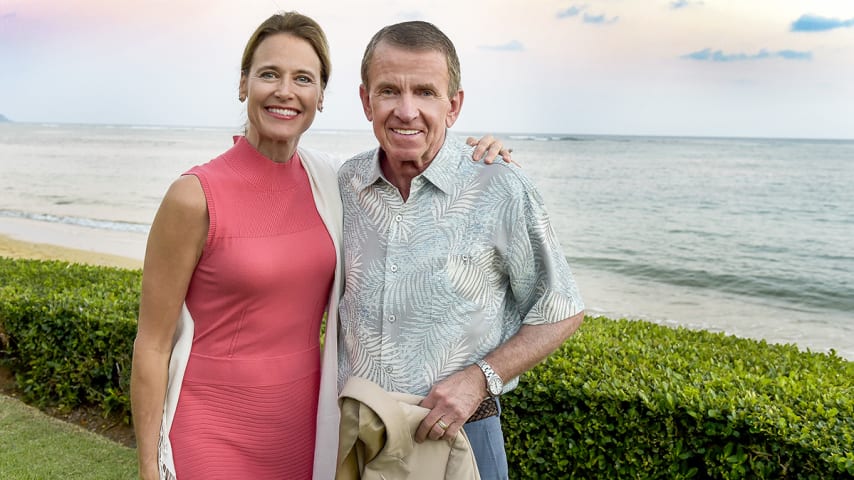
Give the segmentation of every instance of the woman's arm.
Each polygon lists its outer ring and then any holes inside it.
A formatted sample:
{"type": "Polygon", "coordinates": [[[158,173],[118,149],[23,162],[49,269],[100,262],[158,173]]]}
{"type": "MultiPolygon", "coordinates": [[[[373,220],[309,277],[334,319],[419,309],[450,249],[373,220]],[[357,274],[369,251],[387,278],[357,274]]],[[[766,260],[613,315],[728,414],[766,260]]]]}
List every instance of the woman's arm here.
{"type": "Polygon", "coordinates": [[[205,197],[198,179],[194,176],[184,176],[175,181],[168,190],[155,217],[149,234],[144,263],[137,334],[134,344],[130,389],[132,413],[137,443],[140,479],[158,479],[158,444],[168,377],[168,367],[177,323],[191,277],[205,244],[209,223],[205,197]]]}

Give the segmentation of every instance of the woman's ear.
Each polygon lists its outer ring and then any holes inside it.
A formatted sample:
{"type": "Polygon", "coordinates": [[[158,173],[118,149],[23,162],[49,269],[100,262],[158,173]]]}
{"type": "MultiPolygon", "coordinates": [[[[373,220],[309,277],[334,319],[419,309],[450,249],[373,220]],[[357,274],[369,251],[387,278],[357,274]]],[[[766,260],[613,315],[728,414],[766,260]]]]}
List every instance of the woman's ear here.
{"type": "Polygon", "coordinates": [[[239,85],[239,93],[238,98],[241,103],[247,99],[248,93],[247,79],[245,74],[241,74],[239,85]]]}

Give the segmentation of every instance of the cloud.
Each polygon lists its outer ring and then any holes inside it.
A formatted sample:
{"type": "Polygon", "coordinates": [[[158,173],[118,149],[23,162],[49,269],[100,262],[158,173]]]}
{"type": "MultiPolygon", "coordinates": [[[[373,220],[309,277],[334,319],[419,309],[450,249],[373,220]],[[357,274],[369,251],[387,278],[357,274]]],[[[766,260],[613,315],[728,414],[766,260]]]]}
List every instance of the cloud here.
{"type": "Polygon", "coordinates": [[[704,4],[704,1],[682,0],[678,0],[670,2],[670,8],[675,10],[676,9],[680,9],[692,6],[699,6],[704,4]]]}
{"type": "Polygon", "coordinates": [[[812,60],[812,53],[807,51],[782,50],[776,51],[769,51],[764,49],[755,54],[737,53],[727,54],[720,50],[713,51],[709,48],[684,55],[680,58],[692,60],[718,62],[724,63],[729,62],[750,61],[777,58],[781,58],[787,60],[812,60]]]}
{"type": "Polygon", "coordinates": [[[10,13],[6,13],[0,14],[0,21],[12,20],[16,17],[16,13],[14,12],[8,12],[10,13]]]}
{"type": "Polygon", "coordinates": [[[854,26],[854,18],[843,20],[812,15],[807,14],[802,16],[791,25],[791,31],[796,32],[814,32],[827,31],[839,28],[848,28],[854,26]]]}
{"type": "Polygon", "coordinates": [[[585,13],[583,17],[583,22],[591,24],[611,24],[616,23],[619,17],[615,16],[608,19],[604,14],[597,15],[593,15],[585,13]]]}
{"type": "Polygon", "coordinates": [[[812,53],[805,51],[782,50],[777,52],[776,51],[776,55],[782,58],[789,60],[812,60],[812,53]]]}
{"type": "Polygon", "coordinates": [[[580,6],[574,5],[566,9],[557,12],[556,17],[560,19],[575,17],[581,15],[583,12],[582,22],[590,24],[608,24],[615,23],[620,17],[616,16],[609,18],[604,14],[594,15],[586,12],[588,5],[582,5],[580,6]]]}
{"type": "Polygon", "coordinates": [[[483,45],[478,47],[483,50],[504,51],[524,51],[525,49],[524,45],[520,42],[516,40],[500,45],[483,45]]]}
{"type": "Polygon", "coordinates": [[[566,18],[573,17],[578,15],[588,7],[584,6],[572,6],[565,10],[560,11],[556,14],[557,18],[566,18]]]}

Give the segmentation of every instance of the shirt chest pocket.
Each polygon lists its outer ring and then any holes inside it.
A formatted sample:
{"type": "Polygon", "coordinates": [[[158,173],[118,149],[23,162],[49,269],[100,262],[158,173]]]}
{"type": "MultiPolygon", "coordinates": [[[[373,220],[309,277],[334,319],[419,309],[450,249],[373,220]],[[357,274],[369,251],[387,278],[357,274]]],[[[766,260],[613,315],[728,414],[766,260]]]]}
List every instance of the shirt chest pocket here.
{"type": "Polygon", "coordinates": [[[446,284],[450,294],[454,296],[456,300],[471,304],[471,308],[479,310],[486,308],[493,296],[494,288],[492,273],[489,269],[491,261],[491,256],[466,253],[460,254],[450,254],[447,258],[444,274],[446,284]]]}
{"type": "Polygon", "coordinates": [[[488,268],[492,265],[493,258],[490,254],[464,253],[452,253],[443,259],[443,265],[435,271],[434,282],[438,291],[433,300],[431,322],[443,329],[442,335],[452,340],[452,344],[462,343],[476,346],[498,318],[497,306],[501,303],[497,296],[496,284],[497,272],[488,268]]]}

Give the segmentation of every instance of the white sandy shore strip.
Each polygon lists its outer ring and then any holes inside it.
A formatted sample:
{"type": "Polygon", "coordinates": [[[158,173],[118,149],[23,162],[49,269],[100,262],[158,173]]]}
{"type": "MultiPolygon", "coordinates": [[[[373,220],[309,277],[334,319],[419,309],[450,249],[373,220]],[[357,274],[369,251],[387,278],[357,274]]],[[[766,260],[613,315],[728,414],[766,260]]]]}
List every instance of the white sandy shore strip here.
{"type": "Polygon", "coordinates": [[[50,259],[65,260],[70,262],[131,268],[142,268],[147,234],[132,232],[107,231],[81,226],[62,224],[25,219],[0,217],[0,256],[17,258],[50,259]]]}

